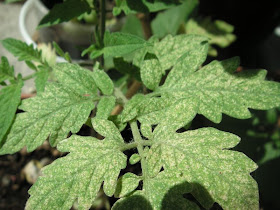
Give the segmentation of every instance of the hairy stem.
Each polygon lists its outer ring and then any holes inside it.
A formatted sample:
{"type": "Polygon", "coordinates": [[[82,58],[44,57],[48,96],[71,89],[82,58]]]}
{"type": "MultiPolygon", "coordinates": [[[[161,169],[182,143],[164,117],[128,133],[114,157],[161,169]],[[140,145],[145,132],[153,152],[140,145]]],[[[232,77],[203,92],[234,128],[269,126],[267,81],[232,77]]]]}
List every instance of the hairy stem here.
{"type": "MultiPolygon", "coordinates": [[[[104,39],[105,29],[106,13],[106,0],[100,0],[100,15],[101,13],[100,18],[100,37],[102,42],[102,46],[104,46],[104,39]]],[[[104,56],[101,56],[100,61],[101,66],[104,66],[104,56]]]]}
{"type": "Polygon", "coordinates": [[[132,121],[131,123],[130,121],[130,125],[132,132],[134,140],[137,145],[137,149],[139,154],[141,157],[141,164],[143,180],[145,180],[148,176],[147,166],[146,159],[144,157],[144,146],[140,143],[144,141],[141,136],[138,128],[137,123],[136,121],[132,121]]]}
{"type": "Polygon", "coordinates": [[[150,140],[141,140],[141,141],[129,143],[122,147],[121,150],[124,151],[131,149],[137,148],[139,145],[143,147],[144,146],[150,146],[152,145],[152,141],[150,140]]]}
{"type": "MultiPolygon", "coordinates": [[[[145,179],[147,176],[147,166],[146,161],[144,157],[144,146],[150,146],[152,142],[151,141],[143,140],[139,131],[138,126],[136,121],[132,121],[129,123],[132,131],[134,142],[126,145],[128,146],[123,148],[124,150],[131,149],[136,147],[140,156],[142,157],[141,159],[141,163],[143,178],[145,179]]],[[[123,100],[124,104],[128,102],[128,100],[126,97],[119,88],[115,88],[115,93],[116,97],[120,98],[123,100]]]]}

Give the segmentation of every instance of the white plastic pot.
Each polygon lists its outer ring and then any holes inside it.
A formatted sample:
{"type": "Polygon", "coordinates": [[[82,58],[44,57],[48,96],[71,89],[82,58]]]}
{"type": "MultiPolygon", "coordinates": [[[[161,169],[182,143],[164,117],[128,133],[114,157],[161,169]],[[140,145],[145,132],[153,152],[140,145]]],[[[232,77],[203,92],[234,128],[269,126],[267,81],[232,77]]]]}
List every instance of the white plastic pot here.
{"type": "MultiPolygon", "coordinates": [[[[40,21],[49,11],[40,0],[27,0],[23,6],[20,12],[19,19],[19,23],[20,31],[24,39],[27,44],[33,44],[36,48],[38,46],[32,38],[34,35],[39,37],[40,42],[46,42],[44,43],[55,41],[59,44],[61,43],[64,46],[60,46],[71,53],[71,50],[76,50],[77,46],[86,48],[90,45],[95,26],[93,25],[85,25],[71,21],[50,27],[43,28],[39,30],[36,29],[40,21]]],[[[57,62],[65,62],[64,58],[57,56],[57,62]]],[[[80,55],[80,53],[76,52],[76,57],[80,55]]],[[[77,58],[76,61],[80,61],[77,58]]],[[[74,57],[75,60],[75,54],[74,57]]]]}

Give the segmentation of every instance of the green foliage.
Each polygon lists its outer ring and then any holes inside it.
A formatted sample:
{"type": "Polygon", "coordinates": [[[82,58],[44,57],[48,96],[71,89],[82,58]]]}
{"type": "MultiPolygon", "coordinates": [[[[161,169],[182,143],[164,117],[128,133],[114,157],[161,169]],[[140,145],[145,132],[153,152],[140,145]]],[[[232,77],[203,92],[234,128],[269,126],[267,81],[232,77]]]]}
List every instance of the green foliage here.
{"type": "Polygon", "coordinates": [[[174,35],[176,35],[179,29],[180,25],[184,23],[185,21],[190,15],[194,8],[198,5],[198,1],[196,0],[190,0],[186,1],[182,4],[178,6],[170,8],[171,9],[166,10],[163,12],[158,14],[156,18],[152,21],[151,25],[153,32],[153,34],[159,36],[157,37],[162,38],[165,36],[169,34],[174,35]]]}
{"type": "Polygon", "coordinates": [[[35,84],[37,92],[38,93],[43,92],[44,90],[49,77],[49,73],[48,69],[47,69],[43,66],[38,66],[39,70],[40,71],[36,72],[35,76],[36,76],[35,80],[35,84]]]}
{"type": "Polygon", "coordinates": [[[12,66],[10,66],[8,61],[6,57],[1,57],[0,72],[0,83],[6,80],[13,80],[14,78],[14,70],[12,66]]]}
{"type": "Polygon", "coordinates": [[[21,89],[23,85],[23,83],[21,79],[19,79],[16,83],[3,88],[0,91],[0,142],[0,146],[1,146],[4,139],[3,138],[7,133],[10,127],[13,122],[17,108],[20,102],[21,89]]]}
{"type": "MultiPolygon", "coordinates": [[[[198,71],[199,63],[188,63],[186,67],[180,68],[173,67],[164,84],[156,89],[151,95],[161,96],[160,98],[148,96],[138,96],[134,99],[135,103],[128,103],[123,113],[123,121],[128,121],[132,119],[136,116],[139,121],[151,124],[156,124],[166,120],[171,120],[182,121],[183,124],[186,124],[192,120],[197,113],[203,115],[213,122],[218,123],[222,121],[222,112],[234,118],[245,119],[252,116],[247,108],[260,109],[269,109],[280,105],[280,88],[279,83],[267,81],[263,81],[267,71],[261,70],[253,72],[249,71],[235,74],[235,72],[239,64],[239,58],[233,58],[220,62],[215,60],[198,71]],[[155,106],[157,103],[158,107],[155,106]]],[[[153,82],[157,85],[157,80],[153,82]]]]}
{"type": "MultiPolygon", "coordinates": [[[[216,20],[212,22],[210,17],[206,18],[204,18],[190,19],[186,24],[186,33],[189,34],[196,34],[203,35],[209,38],[210,45],[211,44],[216,45],[222,48],[224,48],[228,46],[233,42],[236,40],[236,36],[233,33],[234,27],[231,25],[221,20],[216,20]]],[[[217,50],[213,47],[212,46],[209,50],[209,55],[213,56],[217,56],[217,50]]]]}
{"type": "MultiPolygon", "coordinates": [[[[233,41],[233,27],[221,21],[210,22],[210,18],[197,23],[193,19],[185,23],[198,3],[196,0],[116,0],[116,5],[113,10],[114,15],[125,14],[147,13],[165,10],[157,13],[151,25],[154,36],[147,40],[142,37],[148,36],[140,27],[142,23],[135,15],[129,16],[121,32],[105,32],[105,25],[96,27],[95,42],[83,51],[82,55],[89,54],[90,59],[95,59],[91,71],[77,64],[71,64],[72,60],[55,42],[53,45],[58,55],[65,58],[66,62],[54,65],[44,57],[42,52],[18,40],[6,39],[2,41],[3,46],[15,56],[24,61],[35,73],[27,77],[15,76],[13,68],[5,57],[2,57],[0,67],[0,82],[3,87],[0,91],[0,154],[12,154],[26,147],[28,152],[33,151],[46,140],[60,151],[69,153],[42,169],[42,175],[29,191],[31,196],[26,205],[26,209],[70,209],[76,201],[79,209],[89,209],[103,191],[108,196],[119,198],[111,209],[190,209],[211,208],[216,202],[224,209],[258,209],[258,187],[256,181],[250,175],[258,166],[244,154],[233,150],[240,140],[239,136],[210,127],[190,130],[192,121],[198,113],[215,123],[220,123],[223,114],[240,119],[246,119],[252,116],[250,109],[265,110],[280,106],[280,83],[265,80],[266,70],[259,70],[236,72],[239,62],[237,57],[221,61],[213,61],[204,65],[211,43],[224,47],[233,41]],[[23,82],[30,78],[35,78],[37,96],[21,101],[20,95],[23,82]],[[92,136],[78,136],[83,125],[87,125],[92,136]],[[104,58],[113,60],[112,68],[107,70],[104,64],[104,58]],[[120,132],[124,130],[126,134],[124,139],[120,132]],[[121,74],[111,74],[115,69],[121,74]],[[23,111],[16,115],[17,108],[23,111]],[[185,34],[183,25],[189,34],[185,34]]],[[[71,19],[87,12],[96,12],[104,25],[106,8],[101,6],[96,10],[97,1],[67,0],[61,4],[57,4],[41,22],[39,27],[54,25],[71,19]]],[[[266,155],[257,162],[262,163],[280,155],[274,148],[278,145],[280,149],[278,128],[270,137],[272,141],[265,145],[266,155]]],[[[270,126],[277,123],[277,110],[271,109],[265,115],[266,125],[270,126]]],[[[253,127],[264,121],[254,115],[253,127]]],[[[248,131],[248,135],[256,137],[262,133],[248,131]]]]}
{"type": "Polygon", "coordinates": [[[32,61],[41,62],[41,54],[38,50],[34,49],[33,45],[28,45],[25,43],[21,41],[13,39],[14,38],[8,38],[4,40],[2,40],[2,45],[10,52],[21,61],[32,61]]]}
{"type": "Polygon", "coordinates": [[[40,28],[58,24],[64,22],[68,21],[83,14],[83,13],[92,11],[87,1],[79,0],[67,0],[62,3],[58,4],[57,4],[51,9],[47,15],[43,17],[43,18],[40,22],[38,28],[40,28]]]}
{"type": "Polygon", "coordinates": [[[166,9],[172,6],[180,4],[182,2],[179,0],[151,0],[153,1],[147,0],[141,0],[143,1],[136,0],[138,1],[132,0],[116,0],[116,5],[114,8],[113,13],[115,16],[120,14],[122,11],[127,15],[132,13],[133,14],[139,12],[146,13],[151,12],[155,12],[157,11],[166,9]]]}
{"type": "Polygon", "coordinates": [[[168,124],[166,125],[158,126],[153,133],[153,141],[154,143],[149,151],[147,159],[149,173],[152,177],[159,173],[162,166],[167,171],[173,172],[174,171],[181,172],[186,181],[193,184],[194,189],[191,192],[202,205],[206,208],[210,208],[214,202],[218,202],[224,209],[258,209],[258,195],[257,184],[250,175],[250,172],[254,171],[257,167],[255,163],[249,159],[243,154],[237,152],[225,150],[234,147],[239,141],[239,137],[229,133],[222,132],[212,128],[206,128],[185,132],[179,134],[175,132],[178,125],[174,125],[175,130],[172,125],[168,124]]]}
{"type": "Polygon", "coordinates": [[[81,126],[85,123],[91,111],[94,107],[94,103],[98,98],[96,90],[96,86],[94,82],[92,73],[72,64],[58,64],[55,68],[55,73],[59,83],[48,83],[45,88],[44,94],[40,94],[35,97],[23,101],[19,108],[26,112],[18,114],[9,134],[0,151],[1,154],[13,153],[26,146],[28,151],[32,151],[44,142],[48,138],[52,146],[55,145],[67,136],[69,132],[76,133],[80,130],[81,126]]]}
{"type": "Polygon", "coordinates": [[[114,194],[120,170],[126,167],[126,157],[120,150],[122,144],[124,144],[120,134],[115,135],[118,131],[116,127],[110,122],[96,119],[93,124],[95,128],[103,133],[105,129],[108,136],[102,141],[92,137],[84,137],[74,135],[67,139],[60,142],[57,148],[62,152],[71,152],[66,156],[55,161],[50,165],[44,168],[43,173],[44,174],[29,191],[31,196],[26,205],[26,209],[33,209],[37,208],[42,209],[70,209],[77,198],[78,201],[79,209],[89,209],[96,197],[102,183],[104,182],[103,188],[106,195],[111,196],[114,194]]]}

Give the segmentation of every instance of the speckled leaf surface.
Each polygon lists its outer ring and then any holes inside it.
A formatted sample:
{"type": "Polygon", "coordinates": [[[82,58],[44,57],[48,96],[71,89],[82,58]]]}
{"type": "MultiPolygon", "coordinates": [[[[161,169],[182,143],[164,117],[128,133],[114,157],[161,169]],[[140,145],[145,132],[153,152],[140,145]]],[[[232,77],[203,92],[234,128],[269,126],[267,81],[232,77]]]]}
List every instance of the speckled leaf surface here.
{"type": "Polygon", "coordinates": [[[34,73],[36,74],[35,83],[35,85],[37,93],[40,93],[44,91],[45,87],[49,77],[49,72],[47,68],[41,67],[38,72],[34,73]]]}
{"type": "Polygon", "coordinates": [[[49,136],[49,140],[52,145],[56,145],[61,140],[67,137],[67,135],[70,131],[76,134],[87,120],[91,111],[95,106],[94,102],[98,100],[96,88],[90,71],[82,69],[76,68],[76,65],[67,64],[62,64],[55,67],[55,72],[58,80],[64,84],[55,82],[47,83],[44,93],[40,94],[35,97],[24,100],[19,108],[26,112],[18,114],[9,134],[3,146],[0,150],[0,154],[14,153],[15,152],[26,146],[28,151],[32,151],[42,144],[49,136]],[[67,68],[69,70],[67,75],[66,70],[67,68]],[[70,68],[74,66],[74,70],[70,68]],[[83,83],[79,81],[85,81],[83,83]]]}
{"type": "Polygon", "coordinates": [[[210,208],[214,202],[218,202],[224,209],[258,209],[258,190],[257,183],[249,174],[258,167],[255,163],[242,153],[234,151],[227,150],[237,145],[240,140],[238,136],[211,128],[206,128],[180,133],[176,133],[176,125],[160,125],[153,131],[153,139],[154,143],[148,153],[147,159],[149,175],[153,176],[159,173],[162,166],[166,172],[175,171],[180,172],[187,182],[192,184],[193,188],[192,193],[199,202],[206,208],[210,208]]]}
{"type": "Polygon", "coordinates": [[[160,210],[179,209],[187,209],[198,210],[199,208],[196,204],[190,201],[185,198],[183,198],[183,194],[188,193],[192,190],[192,186],[184,180],[184,178],[180,176],[180,174],[175,172],[171,173],[161,172],[155,178],[147,177],[143,182],[143,189],[135,192],[131,195],[123,198],[117,201],[114,205],[112,209],[115,210],[127,210],[134,209],[160,210]],[[144,204],[146,207],[140,206],[144,204]]]}
{"type": "Polygon", "coordinates": [[[142,178],[132,173],[129,172],[125,174],[118,179],[117,185],[115,193],[114,192],[115,197],[119,197],[117,198],[123,197],[129,193],[133,192],[138,186],[141,179],[142,178]]]}
{"type": "Polygon", "coordinates": [[[7,58],[3,56],[1,57],[0,70],[0,83],[6,80],[10,80],[14,79],[14,70],[12,66],[10,66],[10,65],[7,58]]]}
{"type": "Polygon", "coordinates": [[[2,45],[11,53],[21,61],[34,61],[41,62],[41,53],[36,49],[34,49],[33,45],[28,45],[24,42],[12,38],[9,38],[2,40],[2,45]]]}
{"type": "Polygon", "coordinates": [[[108,118],[110,115],[114,107],[116,102],[116,98],[114,96],[111,96],[102,98],[101,99],[98,104],[97,107],[96,117],[103,119],[108,119],[108,118]]]}
{"type": "Polygon", "coordinates": [[[69,138],[62,141],[58,144],[58,149],[62,152],[70,152],[66,157],[60,158],[42,170],[43,176],[41,176],[29,191],[30,197],[26,205],[26,209],[47,209],[51,210],[56,209],[67,210],[71,208],[77,198],[79,209],[89,209],[97,195],[102,183],[104,182],[103,189],[106,195],[111,196],[114,194],[120,170],[126,167],[126,157],[119,149],[123,142],[119,142],[108,139],[101,140],[91,137],[85,137],[73,135],[69,138]]]}
{"type": "Polygon", "coordinates": [[[114,85],[111,79],[110,78],[103,70],[95,69],[93,72],[93,76],[95,83],[102,93],[106,95],[110,95],[112,94],[114,89],[114,85]]]}
{"type": "Polygon", "coordinates": [[[162,73],[163,71],[160,63],[159,60],[155,54],[147,53],[145,56],[145,57],[140,66],[140,71],[141,79],[146,87],[152,90],[153,90],[159,85],[162,75],[162,73]]]}
{"type": "Polygon", "coordinates": [[[245,71],[239,73],[235,72],[240,63],[237,57],[220,62],[214,61],[198,70],[196,64],[192,69],[191,65],[187,64],[188,68],[184,67],[181,62],[174,66],[163,85],[155,89],[151,97],[142,95],[140,100],[135,103],[131,102],[127,104],[122,115],[123,122],[137,117],[140,121],[152,124],[157,124],[164,121],[175,119],[179,121],[187,123],[191,121],[197,113],[203,115],[213,122],[218,123],[222,120],[222,113],[240,119],[244,119],[252,117],[248,108],[257,109],[269,109],[280,105],[280,84],[270,81],[265,81],[266,71],[262,70],[245,71]]]}
{"type": "Polygon", "coordinates": [[[18,80],[17,83],[4,87],[0,90],[0,146],[1,146],[4,139],[3,138],[7,132],[11,125],[14,119],[17,108],[21,100],[21,89],[23,85],[23,84],[22,80],[18,80]]]}
{"type": "Polygon", "coordinates": [[[189,66],[195,67],[201,65],[205,60],[207,56],[208,46],[208,38],[203,36],[195,35],[181,35],[173,36],[169,35],[159,42],[155,42],[153,46],[153,51],[159,60],[163,70],[166,70],[177,64],[179,59],[183,57],[186,62],[184,63],[190,63],[189,66]]]}
{"type": "Polygon", "coordinates": [[[60,83],[64,83],[62,85],[68,89],[72,89],[76,92],[80,94],[96,94],[97,89],[93,72],[83,68],[78,65],[67,63],[59,63],[54,67],[55,75],[57,79],[60,83]]]}
{"type": "Polygon", "coordinates": [[[108,120],[96,118],[92,118],[92,124],[95,130],[101,135],[105,137],[109,140],[115,141],[121,143],[123,142],[123,139],[118,129],[114,123],[108,120]]]}

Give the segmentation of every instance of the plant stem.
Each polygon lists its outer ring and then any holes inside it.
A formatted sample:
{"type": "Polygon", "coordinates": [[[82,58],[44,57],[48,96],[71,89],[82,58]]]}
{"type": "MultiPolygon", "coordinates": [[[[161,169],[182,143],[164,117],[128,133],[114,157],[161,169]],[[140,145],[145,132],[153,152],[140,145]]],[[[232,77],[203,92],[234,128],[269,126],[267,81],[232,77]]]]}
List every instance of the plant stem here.
{"type": "MultiPolygon", "coordinates": [[[[139,82],[135,80],[132,84],[128,90],[126,94],[125,99],[127,102],[127,98],[131,98],[138,90],[141,86],[142,84],[139,82]]],[[[115,115],[119,114],[122,110],[123,107],[121,105],[117,105],[112,112],[111,115],[115,115]]],[[[121,88],[115,88],[115,95],[120,98],[122,97],[119,95],[123,95],[120,89],[121,88]],[[116,91],[116,90],[121,92],[121,94],[118,94],[116,91]]],[[[124,103],[126,103],[125,100],[124,103]]],[[[122,99],[124,99],[123,97],[122,99]]]]}
{"type": "Polygon", "coordinates": [[[144,141],[143,140],[141,136],[138,128],[137,123],[136,121],[133,121],[129,123],[131,128],[134,140],[137,145],[137,149],[139,154],[141,157],[141,164],[143,180],[145,180],[148,176],[147,165],[146,160],[144,156],[144,151],[143,144],[140,144],[144,141]]]}
{"type": "Polygon", "coordinates": [[[140,13],[139,12],[138,17],[141,23],[144,34],[145,39],[149,39],[152,35],[152,31],[150,21],[150,17],[146,14],[140,13]]]}
{"type": "MultiPolygon", "coordinates": [[[[144,179],[148,176],[147,171],[147,166],[146,161],[144,157],[144,151],[143,147],[145,146],[149,146],[151,145],[151,141],[145,140],[143,140],[140,134],[136,121],[132,121],[129,123],[132,131],[134,142],[130,144],[127,144],[130,146],[124,147],[124,150],[130,149],[136,147],[140,156],[142,157],[141,159],[141,163],[143,178],[144,179]]],[[[119,88],[115,88],[115,96],[122,99],[125,104],[126,102],[127,104],[128,100],[119,88]]]]}
{"type": "Polygon", "coordinates": [[[22,78],[23,82],[24,81],[28,80],[34,77],[35,75],[36,74],[33,74],[29,75],[25,77],[22,78]]]}
{"type": "MultiPolygon", "coordinates": [[[[100,37],[102,42],[102,46],[104,46],[104,39],[105,29],[106,13],[106,0],[100,0],[100,10],[101,14],[100,19],[100,37]]],[[[104,58],[105,57],[101,56],[100,63],[103,68],[104,65],[104,58]]]]}
{"type": "Polygon", "coordinates": [[[150,146],[152,145],[152,141],[150,140],[142,140],[138,142],[135,142],[129,143],[122,147],[121,150],[124,151],[135,148],[140,145],[141,146],[150,146]]]}

